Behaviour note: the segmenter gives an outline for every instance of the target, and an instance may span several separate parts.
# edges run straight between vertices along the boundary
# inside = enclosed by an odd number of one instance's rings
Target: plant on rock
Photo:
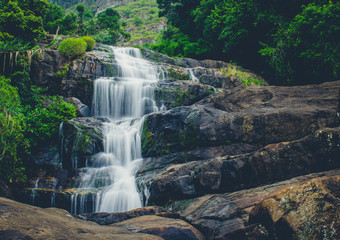
[[[84,40],[77,38],[69,38],[64,40],[59,44],[58,50],[61,54],[69,59],[74,59],[83,55],[84,55],[87,48],[87,44]]]
[[[94,49],[93,48],[95,47],[96,44],[96,41],[90,36],[85,36],[80,39],[83,40],[86,42],[87,46],[86,51],[90,51]]]

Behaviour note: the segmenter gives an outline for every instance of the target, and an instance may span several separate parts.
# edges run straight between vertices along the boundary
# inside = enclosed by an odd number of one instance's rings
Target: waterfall
[[[94,82],[94,90],[92,110],[94,116],[107,117],[112,121],[105,124],[103,133],[104,137],[104,151],[95,155],[92,165],[82,169],[81,175],[76,193],[72,197],[72,213],[80,213],[88,211],[90,199],[94,203],[93,210],[97,212],[119,212],[131,210],[142,206],[139,194],[138,194],[135,181],[135,175],[142,160],[141,151],[141,138],[140,134],[144,115],[158,110],[153,97],[155,84],[160,79],[164,79],[164,72],[159,69],[154,65],[143,58],[139,49],[133,48],[118,48],[112,47],[111,49],[115,57],[115,62],[118,67],[118,74],[114,77],[101,77]]]
[[[195,75],[193,71],[193,69],[189,69],[189,76],[192,81],[199,82],[199,80]]]

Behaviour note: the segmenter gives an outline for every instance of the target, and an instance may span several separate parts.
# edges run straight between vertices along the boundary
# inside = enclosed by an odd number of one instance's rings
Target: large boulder
[[[340,127],[335,128],[327,128],[316,131],[316,133],[295,141],[271,144],[259,150],[249,153],[237,155],[228,155],[208,160],[202,160],[198,161],[194,159],[189,163],[175,164],[172,162],[167,162],[168,158],[164,159],[163,168],[158,169],[157,162],[154,163],[155,170],[149,170],[142,167],[139,171],[154,171],[154,176],[150,173],[146,176],[144,175],[143,182],[149,184],[149,203],[158,204],[164,204],[169,201],[173,200],[186,199],[203,195],[207,193],[215,193],[230,192],[246,188],[254,187],[263,184],[278,181],[289,178],[316,171],[332,169],[340,167]],[[172,165],[166,168],[166,164],[172,164]]]
[[[168,213],[168,211],[160,207],[156,206],[151,206],[153,207],[146,207],[135,209],[125,212],[110,213],[104,212],[99,212],[87,213],[74,216],[76,217],[83,220],[92,221],[97,223],[101,225],[107,225],[116,223],[124,221],[130,219],[142,216],[149,215],[156,215],[160,213]]]
[[[57,72],[63,68],[68,62],[67,59],[62,56],[57,50],[51,49],[47,49],[43,51],[43,52],[40,58],[33,58],[31,66],[31,78],[34,84],[40,87],[47,88],[51,94],[59,94],[61,89],[61,78],[57,76]]]
[[[287,87],[266,86],[262,87],[250,87],[246,89],[238,87],[208,97],[194,105],[186,107],[178,107],[165,112],[154,113],[147,116],[144,123],[142,137],[143,157],[158,156],[175,152],[185,151],[201,147],[222,145],[230,143],[254,143],[265,144],[282,142],[302,138],[320,128],[330,126],[336,126],[340,124],[339,111],[339,97],[340,81],[318,85]]]
[[[308,200],[312,200],[311,196],[314,192],[318,192],[317,188],[311,190],[308,188],[302,189],[305,184],[301,184],[295,189],[295,184],[303,183],[302,182],[324,176],[340,176],[340,170],[334,170],[325,172],[315,173],[294,178],[288,180],[250,189],[243,190],[231,193],[217,194],[206,195],[198,198],[191,199],[174,202],[169,206],[172,210],[181,214],[195,227],[199,230],[209,239],[226,239],[230,240],[251,239],[261,239],[269,240],[274,239],[267,227],[272,225],[263,226],[263,219],[268,223],[273,223],[271,217],[284,217],[286,212],[280,212],[278,208],[262,208],[260,202],[265,199],[268,199],[268,203],[279,203],[281,199],[275,198],[276,194],[272,194],[267,197],[270,193],[283,187],[288,186],[286,189],[291,189],[290,199],[301,199],[301,203],[306,205],[290,205],[290,209],[294,212],[294,207],[303,208],[307,206],[310,211],[314,203],[308,204]],[[320,206],[329,206],[327,195],[319,199]],[[334,202],[334,195],[329,195],[331,201],[334,207],[330,214],[333,214],[335,209],[339,208],[338,202]],[[330,221],[325,221],[324,225],[329,231],[332,226],[337,226]],[[337,182],[337,186],[329,185],[334,187],[331,192],[336,195],[339,184]],[[327,215],[319,208],[312,212]],[[252,211],[251,220],[249,223],[249,213]],[[302,214],[296,221],[304,218]],[[323,239],[321,238],[307,238],[302,239]],[[252,210],[257,204],[260,206]],[[294,191],[296,198],[292,196]],[[255,210],[261,207],[261,211]],[[320,190],[322,193],[323,189],[321,186]],[[278,206],[274,204],[268,206]],[[288,237],[283,239],[293,239]],[[305,225],[299,225],[300,228]],[[324,205],[321,203],[325,201]]]
[[[148,234],[138,233],[114,226],[101,226],[95,223],[81,220],[73,218],[67,211],[53,208],[43,209],[16,202],[5,198],[0,198],[0,237],[2,240],[23,239],[84,239],[120,239],[148,239],[157,240],[162,238]]]
[[[88,52],[80,59],[70,61],[62,56],[57,50],[51,49],[45,49],[40,58],[35,58],[32,63],[31,70],[31,77],[34,83],[40,87],[47,88],[49,94],[53,95],[57,94],[66,97],[75,97],[88,106],[92,104],[93,82],[96,78],[106,76],[112,76],[117,71],[117,67],[114,62],[114,56],[108,47],[104,45],[100,45],[100,47],[95,50]]]
[[[336,176],[318,178],[295,185],[289,185],[283,188],[276,190],[255,206],[250,213],[249,220],[250,223],[256,223],[264,225],[268,229],[271,236],[277,239],[335,239],[340,239],[340,175]]]
[[[171,82],[167,81],[162,81],[158,83],[155,89],[155,101],[160,105],[162,105],[169,109],[180,106],[189,106],[218,91],[218,90],[208,85],[205,85],[197,82],[191,81],[175,81]]]
[[[87,163],[91,163],[94,155],[99,152],[103,151],[103,136],[102,132],[105,123],[109,122],[108,118],[89,117],[87,118],[78,118],[67,121],[64,122],[61,131],[61,144],[60,142],[62,164],[63,168],[68,169],[78,168],[85,167]]]
[[[77,111],[77,117],[90,117],[91,115],[91,111],[89,107],[81,102],[78,98],[72,97],[68,97],[70,98],[66,98],[65,101],[72,104],[76,107]]]
[[[147,59],[156,63],[162,68],[167,70],[168,75],[168,79],[175,80],[192,80],[218,88],[223,88],[227,89],[242,85],[248,86],[249,85],[267,85],[267,82],[261,77],[247,70],[235,65],[221,61],[215,60],[198,60],[187,58],[172,58],[162,54],[146,49],[142,49],[143,56]]]
[[[143,216],[131,219],[118,223],[117,223],[112,226],[120,227],[136,233],[145,233],[158,236],[166,240],[178,240],[182,239],[189,240],[204,240],[205,238],[198,230],[183,220],[177,219],[166,218],[158,216]]]

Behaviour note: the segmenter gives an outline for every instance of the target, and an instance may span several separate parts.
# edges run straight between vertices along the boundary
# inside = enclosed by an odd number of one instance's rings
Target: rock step
[[[175,202],[171,206],[172,210],[181,214],[194,226],[199,230],[209,239],[228,239],[232,240],[247,239],[263,239],[268,240],[273,239],[271,230],[275,227],[281,224],[288,229],[296,230],[308,223],[305,221],[310,219],[314,216],[318,216],[320,221],[316,221],[316,225],[309,225],[320,227],[321,221],[325,220],[323,223],[327,228],[327,234],[331,234],[332,226],[334,230],[337,226],[336,234],[339,234],[339,220],[333,225],[331,218],[338,217],[333,210],[339,209],[340,196],[339,195],[339,183],[340,169],[330,171],[315,173],[298,177],[268,185],[263,186],[231,193],[206,195],[198,198]],[[304,213],[308,214],[304,220],[294,228],[294,224],[306,215]],[[335,179],[325,180],[319,177],[331,177],[337,176]],[[295,220],[287,221],[297,216],[297,211],[300,217]],[[308,239],[323,239],[312,235],[307,235],[314,237]],[[264,225],[270,226],[273,228],[265,229]],[[326,220],[328,214],[331,216],[329,221]],[[249,223],[249,214],[251,211],[251,220]],[[294,238],[279,238],[282,239],[296,239]],[[279,231],[284,228],[275,229]],[[337,237],[328,239],[339,239]],[[258,203],[259,205],[253,210]],[[284,225],[285,222],[290,224]]]

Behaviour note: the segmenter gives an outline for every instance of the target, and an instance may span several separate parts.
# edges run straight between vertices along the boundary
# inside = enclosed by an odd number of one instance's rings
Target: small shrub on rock
[[[95,48],[96,42],[91,36],[83,36],[85,37],[80,38],[85,41],[87,45],[86,51],[90,51],[93,50],[94,46]]]
[[[59,45],[58,50],[61,54],[69,59],[73,59],[81,56],[84,55],[87,48],[87,44],[83,39],[75,38],[70,38],[63,40]]]

